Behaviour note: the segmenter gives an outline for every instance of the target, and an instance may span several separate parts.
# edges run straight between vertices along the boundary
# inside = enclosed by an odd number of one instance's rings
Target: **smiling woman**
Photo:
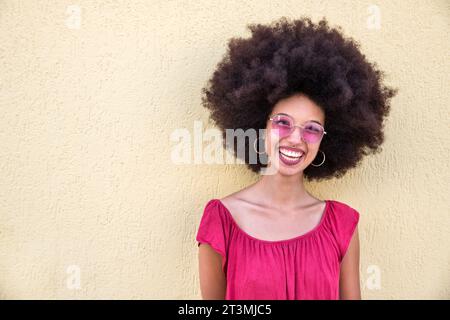
[[[250,24],[251,37],[247,39],[233,38],[229,41],[227,54],[218,65],[212,77],[203,91],[202,101],[205,108],[210,110],[212,118],[218,127],[224,131],[228,129],[266,128],[268,119],[274,107],[279,101],[297,94],[302,93],[314,102],[321,111],[316,113],[326,125],[327,133],[320,146],[324,154],[332,155],[321,167],[307,166],[304,171],[305,179],[317,180],[342,177],[348,169],[356,167],[364,155],[378,152],[384,140],[383,122],[390,112],[389,100],[396,95],[397,89],[384,86],[382,82],[384,73],[376,68],[376,64],[368,61],[359,49],[359,43],[343,35],[340,27],[332,29],[325,18],[314,25],[309,18],[290,21],[284,17],[270,25]],[[259,172],[264,163],[250,163],[247,152],[244,159],[252,171]],[[250,151],[252,146],[250,141],[245,148]],[[237,143],[233,152],[239,156]],[[316,162],[321,163],[323,153]]]
[[[254,142],[245,140],[245,154],[238,152],[240,145],[233,143],[235,157],[241,157],[252,171],[264,173],[256,183],[221,199],[212,199],[206,204],[196,238],[199,245],[199,267],[202,296],[206,299],[360,299],[359,274],[359,240],[358,232],[359,212],[349,205],[333,199],[321,200],[314,197],[305,189],[304,179],[319,180],[342,176],[351,168],[356,167],[365,154],[378,152],[383,141],[383,121],[390,111],[389,100],[395,95],[397,90],[382,85],[382,72],[364,58],[356,42],[343,36],[340,28],[331,29],[325,18],[315,25],[308,17],[292,21],[283,18],[269,25],[249,25],[252,35],[249,39],[234,38],[229,41],[227,55],[219,64],[203,93],[203,105],[211,111],[211,117],[226,137],[228,130],[257,129],[259,134]],[[266,155],[268,161],[251,162],[251,152]]]

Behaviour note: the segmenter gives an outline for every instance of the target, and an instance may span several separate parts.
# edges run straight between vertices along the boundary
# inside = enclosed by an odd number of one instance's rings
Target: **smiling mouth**
[[[279,151],[283,156],[289,157],[287,158],[297,159],[301,158],[304,154],[304,152],[300,151],[295,151],[291,150],[281,147],[280,146]]]
[[[279,147],[279,155],[282,162],[287,165],[295,165],[299,163],[303,158],[304,157],[304,153],[300,151],[295,151],[286,149],[281,147],[280,149]]]

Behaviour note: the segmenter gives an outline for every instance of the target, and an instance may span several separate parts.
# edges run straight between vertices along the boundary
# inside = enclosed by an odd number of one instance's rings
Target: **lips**
[[[281,146],[279,149],[279,150],[282,154],[287,156],[290,157],[297,158],[301,156],[305,153],[302,149],[300,149],[289,147],[285,147]]]
[[[280,159],[284,164],[292,166],[297,164],[303,159],[305,152],[301,149],[281,146],[280,148],[279,146],[279,153]]]

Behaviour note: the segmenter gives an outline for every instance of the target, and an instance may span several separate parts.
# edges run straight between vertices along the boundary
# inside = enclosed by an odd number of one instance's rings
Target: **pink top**
[[[334,200],[326,200],[326,205],[319,224],[311,230],[304,234],[290,239],[277,241],[261,240],[251,236],[241,229],[228,210],[219,199],[212,199],[205,206],[196,238],[198,244],[207,243],[223,256],[222,267],[227,279],[226,300],[300,300],[304,299],[327,300],[339,300],[339,284],[340,264],[350,242],[353,233],[359,221],[359,213],[351,207],[341,202]]]

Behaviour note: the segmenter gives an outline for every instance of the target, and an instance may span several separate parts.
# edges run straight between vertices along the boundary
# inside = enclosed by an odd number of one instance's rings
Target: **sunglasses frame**
[[[321,137],[318,141],[320,141],[327,132],[326,132],[324,127],[320,124],[316,122],[312,121],[307,121],[305,125],[295,125],[295,122],[291,115],[286,114],[282,113],[280,114],[276,114],[269,118],[273,125],[273,121],[276,116],[283,116],[287,117],[291,119],[293,124],[291,127],[292,129],[288,136],[292,134],[295,130],[295,127],[299,127],[301,132],[301,136],[303,140],[303,131],[306,125],[310,122],[314,123],[314,124],[318,125],[322,128],[323,132],[322,136]]]

